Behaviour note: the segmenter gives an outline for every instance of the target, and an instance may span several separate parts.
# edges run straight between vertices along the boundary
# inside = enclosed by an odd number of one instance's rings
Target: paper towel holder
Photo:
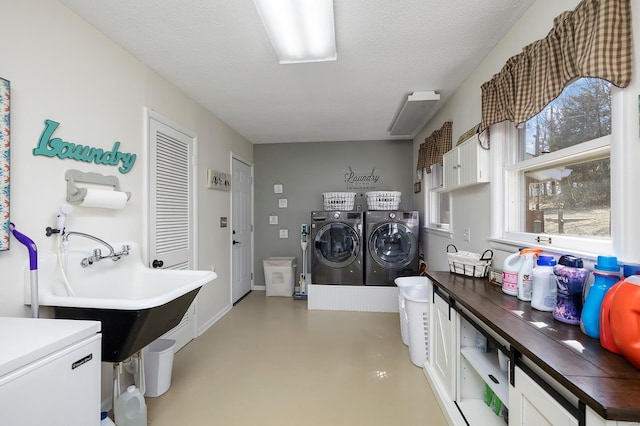
[[[80,188],[76,186],[76,183],[84,183],[111,186],[114,191],[123,192],[120,188],[119,179],[115,176],[106,176],[99,173],[91,172],[84,172],[74,169],[66,170],[65,177],[67,184],[67,202],[82,202],[86,196],[87,192],[87,188]],[[131,192],[124,192],[127,196],[127,202],[131,196]]]

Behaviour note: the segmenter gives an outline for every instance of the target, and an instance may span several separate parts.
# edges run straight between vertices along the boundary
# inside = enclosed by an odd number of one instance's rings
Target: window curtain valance
[[[523,52],[510,58],[500,72],[482,85],[482,118],[480,128],[481,133],[491,125],[507,120],[520,124],[533,117],[561,93],[565,86],[579,77],[596,77],[607,80],[620,88],[628,86],[632,73],[632,29],[630,0],[583,0],[574,11],[567,11],[555,18],[553,27],[546,37],[523,48]]]
[[[442,165],[443,161],[443,155],[452,148],[452,122],[447,120],[439,130],[435,130],[431,135],[426,138],[424,143],[420,144],[418,157],[417,168],[418,176],[421,176],[421,171],[426,168],[426,173],[431,173],[430,166],[433,164],[438,163]]]

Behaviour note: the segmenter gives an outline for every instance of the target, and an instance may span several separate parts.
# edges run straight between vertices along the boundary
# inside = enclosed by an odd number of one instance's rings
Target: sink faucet
[[[73,231],[68,232],[64,232],[62,238],[62,244],[65,245],[68,241],[69,236],[75,235],[95,241],[103,245],[109,249],[109,254],[103,256],[100,248],[93,249],[93,255],[82,259],[81,264],[82,267],[86,267],[91,265],[94,263],[107,258],[111,258],[114,262],[119,260],[121,257],[129,254],[130,246],[124,244],[120,252],[115,252],[114,248],[107,242],[99,238],[89,234]]]

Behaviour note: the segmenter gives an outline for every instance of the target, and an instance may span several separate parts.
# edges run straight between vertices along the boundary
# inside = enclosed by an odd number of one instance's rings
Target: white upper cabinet
[[[489,150],[482,148],[476,136],[474,136],[456,147],[444,155],[443,159],[444,179],[444,190],[449,191],[481,183],[489,182]]]

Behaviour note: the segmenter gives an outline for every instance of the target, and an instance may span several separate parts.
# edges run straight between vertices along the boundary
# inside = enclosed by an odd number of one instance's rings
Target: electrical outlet
[[[470,242],[470,228],[464,228],[463,239],[466,242]]]

